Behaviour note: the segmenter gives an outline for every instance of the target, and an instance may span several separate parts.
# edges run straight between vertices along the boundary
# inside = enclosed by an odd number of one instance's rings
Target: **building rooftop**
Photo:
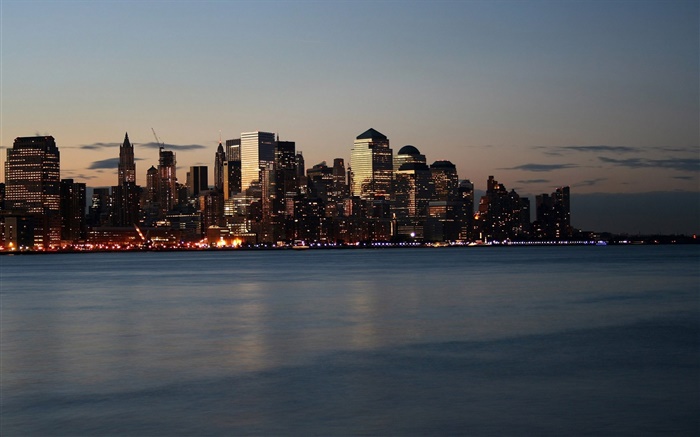
[[[358,139],[362,139],[383,140],[387,140],[388,138],[384,135],[372,128],[371,128],[366,131],[360,135],[355,138]]]
[[[420,155],[420,154],[419,150],[415,147],[411,145],[407,145],[403,147],[398,151],[399,156],[400,155]]]
[[[438,160],[433,163],[430,167],[433,168],[448,168],[452,169],[456,168],[454,164],[449,161],[445,160]]]

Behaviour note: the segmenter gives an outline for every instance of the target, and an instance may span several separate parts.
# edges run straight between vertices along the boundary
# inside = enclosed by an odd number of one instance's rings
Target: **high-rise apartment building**
[[[275,154],[275,133],[255,131],[241,134],[240,154],[241,166],[241,188],[244,192],[255,181],[260,181],[260,170],[268,164],[274,164]]]
[[[393,171],[392,150],[389,146],[389,141],[386,136],[372,128],[357,136],[351,151],[351,160],[352,180],[351,191],[353,196],[358,196],[364,199],[389,198],[392,193]]]
[[[135,183],[136,181],[135,159],[134,154],[134,149],[129,140],[128,133],[125,134],[124,142],[120,145],[120,149],[118,169],[118,185],[122,185],[126,182]]]
[[[573,230],[570,223],[570,187],[558,187],[552,195],[544,194],[536,195],[536,224],[537,236],[541,238],[556,239],[564,239],[569,238],[573,235]]]
[[[60,245],[61,229],[60,206],[60,155],[53,136],[39,136],[37,137],[20,137],[15,139],[12,149],[7,149],[7,157],[5,165],[5,203],[6,209],[25,214],[32,214],[35,218],[34,236],[35,234],[34,246],[45,249]]]

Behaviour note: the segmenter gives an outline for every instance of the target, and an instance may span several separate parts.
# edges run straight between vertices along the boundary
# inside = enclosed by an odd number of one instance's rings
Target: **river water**
[[[0,257],[1,434],[5,436],[310,435],[700,435],[700,246],[577,246],[571,247],[449,248],[276,251],[227,251],[60,254]]]

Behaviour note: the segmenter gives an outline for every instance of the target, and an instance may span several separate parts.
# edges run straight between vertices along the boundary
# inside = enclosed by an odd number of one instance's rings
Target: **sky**
[[[159,162],[155,136],[177,155],[178,179],[184,183],[188,166],[212,165],[219,139],[239,138],[241,132],[258,131],[276,132],[282,140],[295,141],[308,166],[342,157],[348,166],[354,138],[371,127],[386,135],[394,152],[411,143],[429,160],[453,161],[461,179],[470,179],[482,191],[489,175],[535,202],[534,196],[562,186],[571,186],[572,225],[583,230],[637,233],[700,233],[700,7],[697,1],[237,1],[130,1],[0,0],[0,157],[3,181],[6,152],[17,136],[53,135],[61,153],[61,176],[95,187],[117,185],[118,147],[127,131],[135,147],[137,182],[145,186],[146,170]]]

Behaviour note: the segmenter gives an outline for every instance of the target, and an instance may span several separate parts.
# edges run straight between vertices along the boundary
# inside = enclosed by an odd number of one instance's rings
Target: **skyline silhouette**
[[[151,128],[177,156],[180,166],[211,165],[219,137],[235,138],[244,131],[269,130],[297,143],[309,166],[338,157],[348,160],[353,138],[367,126],[375,126],[390,138],[395,149],[414,144],[432,161],[453,161],[461,179],[470,179],[481,191],[489,174],[529,198],[564,185],[572,186],[572,223],[578,228],[637,233],[695,233],[700,222],[698,48],[698,3],[689,1],[629,3],[459,2],[411,2],[398,7],[385,1],[370,4],[293,2],[206,2],[2,3],[2,149],[10,148],[15,137],[48,134],[55,137],[62,156],[61,177],[83,182],[92,188],[115,184],[117,147],[126,130],[135,145],[138,184],[144,184],[145,170],[159,159]]]

